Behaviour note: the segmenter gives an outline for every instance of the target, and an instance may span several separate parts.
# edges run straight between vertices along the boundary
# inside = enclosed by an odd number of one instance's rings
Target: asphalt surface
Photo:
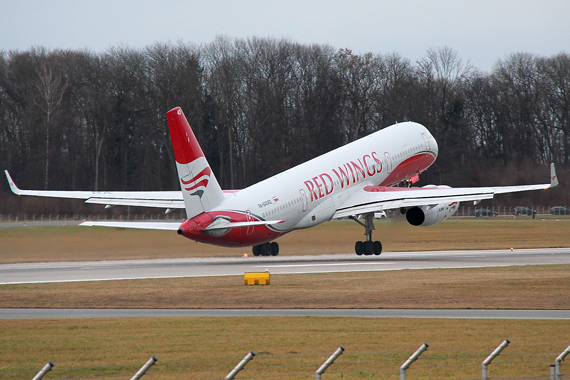
[[[39,263],[7,264],[0,265],[0,284],[52,283],[58,282],[95,281],[134,279],[192,277],[242,275],[246,272],[257,272],[268,271],[272,274],[322,273],[416,269],[493,267],[521,265],[570,264],[570,248],[550,249],[453,251],[423,252],[400,252],[396,253],[386,252],[379,256],[357,256],[353,254],[344,254],[309,256],[289,256],[234,258],[206,258],[101,261],[85,262],[61,262]]]
[[[347,317],[370,318],[442,318],[465,319],[521,319],[544,320],[570,320],[570,310],[490,310],[422,309],[0,309],[0,319],[61,319],[84,318],[133,318],[150,317],[154,318],[173,317],[303,317],[307,316],[316,317]]]
[[[247,272],[267,270],[274,274],[399,270],[408,269],[488,267],[523,265],[564,264],[570,263],[570,248],[552,249],[455,251],[385,253],[380,256],[357,256],[353,254],[341,254],[333,255],[230,258],[138,260],[9,264],[0,265],[0,284],[12,284],[93,281],[128,279],[240,275]],[[241,317],[296,316],[382,318],[449,318],[472,319],[515,319],[570,320],[570,310],[466,310],[444,309],[0,309],[0,319],[118,318],[161,317]]]

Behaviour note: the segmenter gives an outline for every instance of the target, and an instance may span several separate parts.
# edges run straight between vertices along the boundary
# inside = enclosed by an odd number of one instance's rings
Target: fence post
[[[416,361],[419,357],[429,346],[427,342],[421,345],[416,351],[400,368],[400,380],[405,380],[406,378],[406,371],[414,361]]]
[[[570,352],[570,346],[568,346],[555,360],[555,372],[556,380],[560,380],[562,378],[561,369],[560,370],[561,363]]]
[[[315,380],[320,380],[322,375],[330,365],[332,365],[337,358],[342,354],[345,349],[343,346],[340,346],[319,368],[315,373]]]
[[[225,378],[225,380],[232,380],[245,366],[248,362],[252,360],[255,355],[256,355],[254,351],[250,351],[241,361]]]
[[[488,379],[487,372],[487,367],[495,357],[499,355],[502,350],[506,347],[507,347],[510,342],[510,340],[509,339],[505,339],[482,363],[482,380],[486,380]]]
[[[39,380],[43,378],[47,372],[51,371],[54,365],[54,363],[50,361],[36,374],[32,380]]]
[[[556,380],[556,372],[555,365],[550,365],[550,380]]]
[[[156,356],[152,356],[137,372],[131,379],[132,380],[137,380],[144,376],[148,369],[154,365],[158,360]]]

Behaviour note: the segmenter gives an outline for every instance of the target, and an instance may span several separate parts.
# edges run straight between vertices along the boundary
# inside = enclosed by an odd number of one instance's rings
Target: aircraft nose
[[[429,138],[431,139],[430,143],[430,147],[431,147],[434,154],[436,158],[437,158],[439,151],[438,145],[434,137],[432,136]]]

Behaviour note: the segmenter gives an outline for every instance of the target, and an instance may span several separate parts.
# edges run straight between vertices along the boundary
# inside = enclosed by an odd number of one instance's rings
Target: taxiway
[[[545,320],[570,320],[570,310],[494,310],[454,309],[0,309],[0,319],[58,319],[81,318],[153,318],[176,317],[343,317],[366,318],[435,318],[468,319],[522,319]]]

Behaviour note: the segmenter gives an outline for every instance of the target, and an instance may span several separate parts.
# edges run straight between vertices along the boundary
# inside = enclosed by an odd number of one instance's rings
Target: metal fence
[[[239,358],[215,360],[199,360],[184,362],[161,362],[154,355],[143,365],[127,365],[103,367],[61,368],[49,361],[40,371],[0,371],[0,379],[28,379],[39,380],[49,373],[49,379],[77,379],[128,378],[135,380],[144,376],[163,379],[195,379],[206,380],[221,379],[230,380],[235,378],[252,379],[268,378],[305,379],[339,378],[350,379],[387,379],[426,378],[468,380],[483,379],[544,379],[553,380],[570,379],[570,368],[563,372],[562,363],[570,351],[570,345],[563,352],[555,351],[554,347],[539,345],[523,345],[518,347],[506,338],[498,347],[435,348],[424,343],[415,351],[392,351],[351,353],[341,345],[331,356],[317,355],[292,355],[285,357],[274,356],[270,353],[249,351],[238,363]],[[522,373],[529,363],[537,363],[541,373]],[[494,373],[513,374],[506,377],[490,376]]]
[[[490,216],[515,217],[515,211],[515,207],[509,206],[503,206],[481,207],[470,205],[472,206],[460,206],[457,211],[452,217],[476,217],[476,210],[480,210],[482,209],[489,210],[490,214],[483,215],[482,217]],[[540,216],[553,215],[551,212],[552,207],[561,207],[559,206],[542,206],[530,205],[525,207],[535,211],[535,216]],[[532,217],[532,214],[527,215],[523,214],[524,215],[516,215],[522,217]],[[561,215],[555,215],[556,216],[563,216]]]

